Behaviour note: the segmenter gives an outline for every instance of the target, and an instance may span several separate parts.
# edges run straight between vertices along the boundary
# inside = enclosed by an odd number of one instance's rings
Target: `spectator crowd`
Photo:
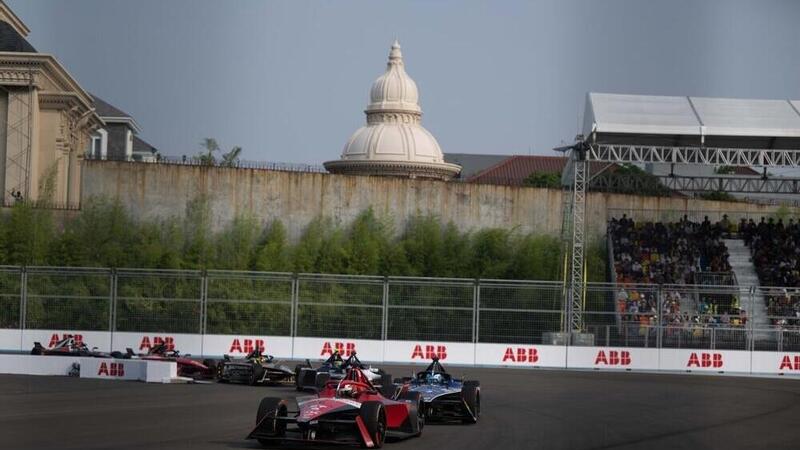
[[[674,329],[705,328],[711,326],[737,326],[745,323],[746,317],[743,311],[737,309],[729,295],[722,303],[719,296],[701,296],[695,309],[682,311],[681,305],[686,299],[687,291],[680,289],[680,285],[700,284],[696,276],[701,272],[730,272],[729,254],[721,238],[735,228],[726,218],[712,225],[707,216],[701,223],[690,221],[687,216],[675,223],[650,222],[638,223],[624,215],[621,219],[612,218],[607,226],[613,252],[613,267],[617,285],[623,286],[616,294],[617,311],[624,323],[638,326],[640,335],[647,333],[656,324],[659,303],[654,290],[643,288],[641,284],[669,285],[663,292],[660,315],[669,335]]]
[[[782,219],[762,218],[758,221],[741,219],[739,226],[739,233],[751,251],[753,263],[761,285],[766,287],[764,292],[771,324],[784,327],[800,325],[800,293],[796,288],[800,287],[800,268],[798,264],[800,257],[800,224],[790,218],[786,224]]]

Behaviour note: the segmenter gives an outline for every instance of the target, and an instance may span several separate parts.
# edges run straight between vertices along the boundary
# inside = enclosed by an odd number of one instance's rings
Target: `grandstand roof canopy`
[[[704,145],[710,147],[764,149],[800,149],[800,101],[782,100],[711,98],[703,97],[634,95],[595,93],[588,93],[584,118],[584,137],[599,143],[619,144],[679,146],[695,146]]]

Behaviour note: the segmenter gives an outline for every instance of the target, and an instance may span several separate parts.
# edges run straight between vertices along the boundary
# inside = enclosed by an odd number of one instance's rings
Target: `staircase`
[[[739,239],[725,239],[723,241],[727,248],[729,253],[729,262],[736,277],[738,285],[744,290],[760,284],[754,267],[752,263],[750,249],[746,247],[743,240]],[[740,307],[747,312],[748,318],[752,323],[753,329],[758,330],[763,330],[769,328],[768,314],[766,302],[763,295],[757,291],[750,295],[742,295],[740,302]],[[768,339],[769,333],[761,331],[756,331],[754,335],[755,339]]]

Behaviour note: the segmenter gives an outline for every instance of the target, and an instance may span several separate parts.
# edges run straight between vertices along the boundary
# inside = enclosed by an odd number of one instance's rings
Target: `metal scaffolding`
[[[800,167],[800,150],[780,149],[761,149],[658,146],[595,144],[588,146],[587,159],[591,161],[618,163],[661,163],[694,164],[718,166],[736,166],[751,167],[755,166],[778,167]]]
[[[4,194],[4,202],[7,197],[19,193],[23,199],[29,198],[31,158],[33,108],[33,74],[29,70],[27,82],[27,86],[9,88],[0,87],[7,97],[6,125],[0,124],[0,140],[4,140],[6,149],[5,168],[5,174],[1,179],[5,179]]]
[[[569,264],[565,279],[565,301],[568,309],[566,329],[574,333],[585,331],[582,322],[583,303],[586,283],[585,251],[586,245],[585,228],[586,186],[623,187],[630,180],[612,181],[616,177],[590,177],[589,170],[591,162],[620,163],[666,163],[737,166],[800,167],[800,150],[743,149],[596,144],[581,140],[576,144],[555,150],[568,152],[569,160],[562,174],[562,184],[569,189],[568,200],[571,204],[564,206],[562,234],[567,252],[566,260]],[[661,180],[667,187],[682,191],[713,191],[773,193],[799,193],[800,179],[780,179],[732,177],[701,177],[661,176]],[[566,245],[567,237],[570,242]]]
[[[744,193],[775,194],[800,194],[800,178],[774,178],[752,177],[708,176],[694,176],[658,175],[660,182],[666,187],[673,190],[689,192],[699,192],[718,191]]]

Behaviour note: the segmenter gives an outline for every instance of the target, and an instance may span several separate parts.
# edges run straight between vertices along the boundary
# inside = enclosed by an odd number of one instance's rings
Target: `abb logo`
[[[502,361],[503,362],[509,361],[514,362],[522,362],[533,363],[538,362],[539,358],[537,348],[529,348],[517,347],[519,348],[508,347],[505,351]]]
[[[779,370],[796,370],[794,371],[800,370],[800,355],[795,355],[793,358],[788,355],[784,355],[780,364]]]
[[[437,357],[441,360],[446,359],[447,355],[447,351],[446,346],[442,345],[423,345],[417,344],[414,348],[412,352],[411,359],[432,359],[433,357]]]
[[[631,357],[629,351],[616,351],[612,350],[607,352],[601,349],[596,356],[594,364],[597,365],[626,366],[631,364]]]
[[[710,367],[719,368],[723,367],[723,361],[722,354],[716,353],[699,353],[699,357],[697,353],[691,353],[686,367],[701,367],[706,368]]]
[[[53,333],[50,339],[48,346],[50,348],[54,347],[58,342],[64,339],[72,338],[76,341],[74,342],[79,345],[83,343],[82,335],[78,334],[64,334],[60,336],[58,333]]]
[[[166,344],[167,350],[172,352],[175,348],[174,341],[174,337],[164,336],[166,337],[154,336],[151,340],[148,336],[144,336],[141,341],[139,346],[139,350],[148,350],[158,345],[162,344]]]
[[[320,353],[320,356],[331,355],[336,351],[341,355],[346,357],[356,352],[356,348],[355,343],[351,342],[335,342],[331,343],[326,341],[324,344]]]
[[[260,339],[242,339],[242,340],[235,338],[231,344],[230,347],[229,353],[246,353],[248,354],[252,352],[257,348],[263,352],[265,349],[265,345],[264,340]]]
[[[124,368],[124,363],[110,363],[102,362],[100,365],[97,376],[123,377],[125,375]]]

